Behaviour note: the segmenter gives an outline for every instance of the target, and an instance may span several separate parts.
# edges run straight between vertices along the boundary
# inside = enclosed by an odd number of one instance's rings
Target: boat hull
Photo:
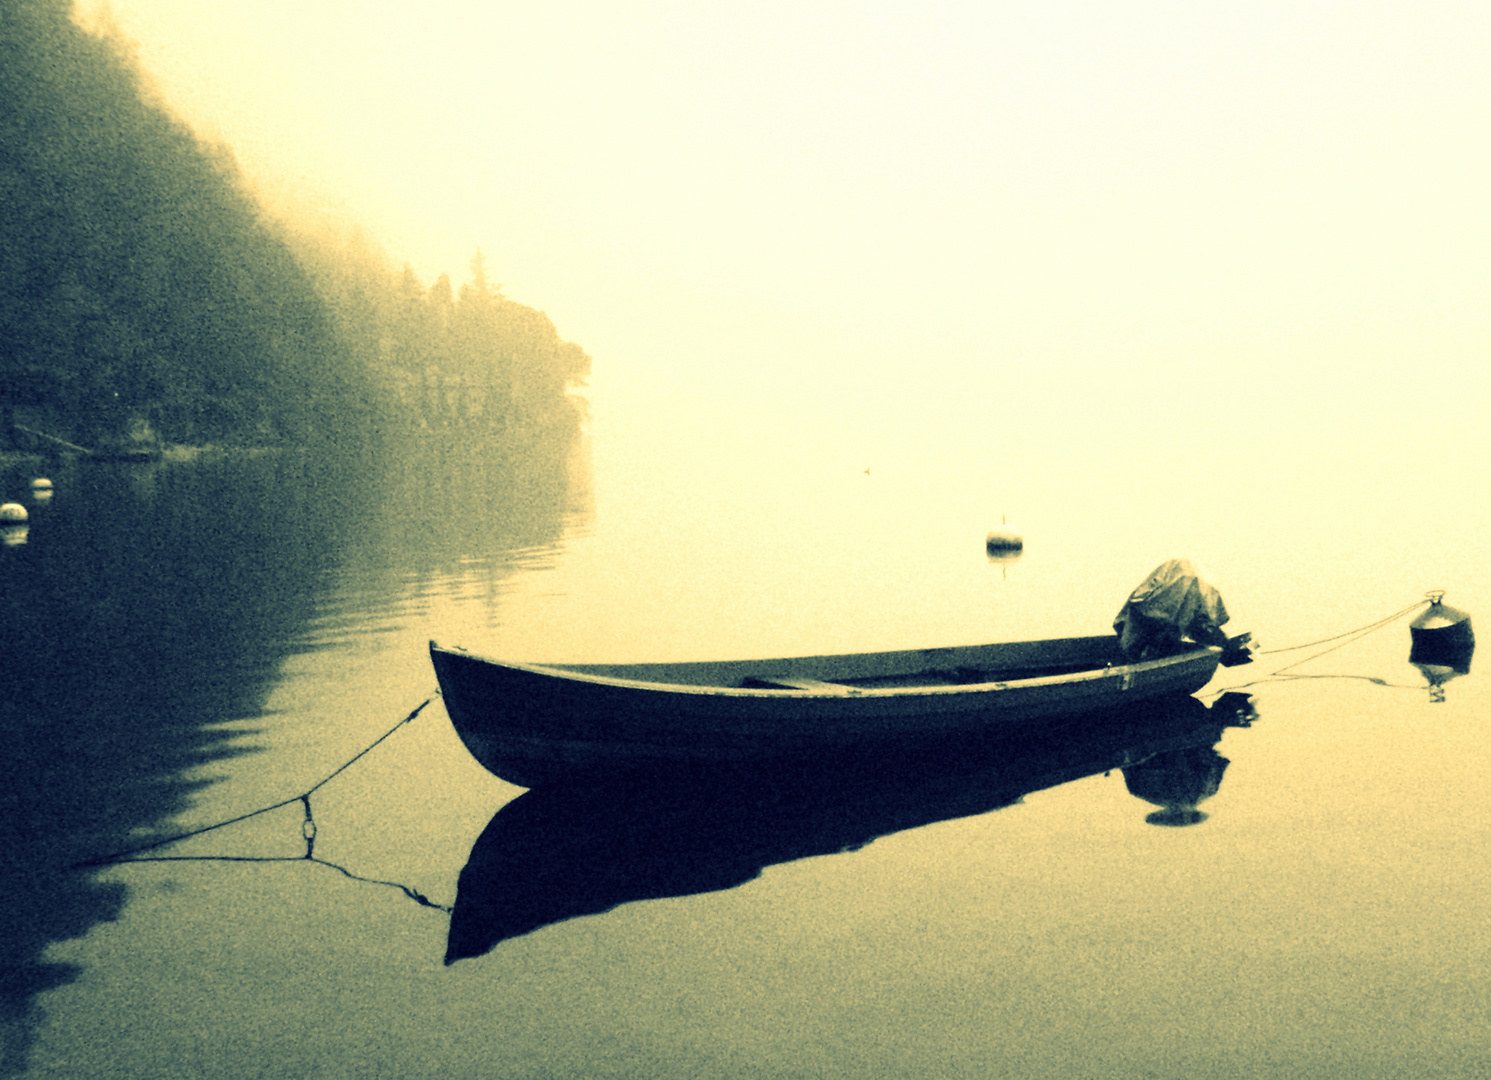
[[[570,918],[599,913],[632,901],[689,895],[738,887],[773,865],[860,849],[885,835],[1013,806],[1028,794],[1112,770],[1179,771],[1189,778],[1214,752],[1226,729],[1251,724],[1251,699],[1238,695],[1209,706],[1192,696],[1176,696],[1132,708],[1045,722],[1036,733],[1026,725],[987,735],[973,752],[913,752],[790,763],[789,769],[711,770],[696,777],[631,777],[588,785],[549,785],[524,793],[502,805],[475,842],[459,880],[447,942],[446,963],[487,953],[500,942]]]
[[[431,656],[450,720],[467,749],[486,769],[508,782],[528,788],[632,772],[651,773],[748,763],[765,759],[818,758],[896,745],[956,741],[1013,724],[1135,704],[1157,697],[1193,693],[1211,680],[1220,651],[1200,647],[1162,659],[1127,664],[1112,636],[945,649],[697,664],[539,665],[504,662],[431,643]]]

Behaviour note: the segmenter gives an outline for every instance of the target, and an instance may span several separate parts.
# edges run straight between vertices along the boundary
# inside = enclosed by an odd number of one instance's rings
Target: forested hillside
[[[27,443],[15,422],[91,447],[135,441],[265,445],[327,440],[362,446],[407,433],[550,437],[578,429],[579,405],[566,391],[588,371],[588,357],[576,346],[562,342],[547,316],[502,298],[477,258],[473,281],[455,296],[445,277],[428,290],[375,252],[305,240],[267,218],[240,176],[229,148],[205,144],[153,98],[124,43],[88,34],[71,20],[72,0],[0,0],[0,448]]]
[[[294,236],[291,242],[327,304],[336,340],[358,359],[380,390],[377,426],[383,435],[548,440],[577,435],[585,403],[568,393],[589,374],[590,358],[578,345],[563,341],[546,314],[507,299],[488,279],[484,257],[477,251],[470,268],[470,281],[456,292],[445,274],[427,289],[406,266],[400,273],[391,272],[383,256],[354,240],[340,243]]]

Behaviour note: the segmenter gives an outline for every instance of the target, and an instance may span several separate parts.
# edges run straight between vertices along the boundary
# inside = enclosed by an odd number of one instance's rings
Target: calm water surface
[[[34,510],[26,542],[0,550],[9,674],[6,698],[4,1074],[31,1077],[1482,1077],[1491,1075],[1488,698],[1478,671],[1450,680],[1436,703],[1409,655],[1405,619],[1271,680],[1270,673],[1339,642],[1224,671],[1183,717],[1153,716],[1104,740],[1015,744],[991,761],[861,772],[816,787],[748,780],[712,792],[636,791],[528,796],[479,769],[454,739],[438,701],[314,795],[315,855],[364,880],[307,861],[297,799],[434,693],[425,645],[431,637],[528,658],[624,660],[908,647],[1104,630],[1130,588],[1164,557],[1197,559],[1265,648],[1303,644],[1377,621],[1439,587],[1484,622],[1491,590],[1474,535],[1479,520],[1409,460],[1383,458],[1326,487],[1302,470],[1213,470],[1179,484],[1069,456],[1059,470],[855,458],[743,436],[705,455],[685,431],[670,440],[618,433],[569,487],[554,467],[426,457],[368,476],[284,454],[128,466],[49,465],[57,494]],[[289,806],[155,853],[280,858],[276,861],[176,861],[69,872],[68,865],[289,800]],[[1158,826],[1138,759],[1221,782],[1190,827]],[[982,536],[1005,515],[1027,532],[1027,555],[1010,565],[987,560]],[[471,863],[461,922],[468,958],[444,964],[459,875]],[[1253,695],[1252,725],[1225,726],[1228,686]],[[6,468],[4,498],[23,498],[28,468]]]

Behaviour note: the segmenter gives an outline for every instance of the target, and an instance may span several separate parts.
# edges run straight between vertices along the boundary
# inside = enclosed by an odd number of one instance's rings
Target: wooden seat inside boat
[[[897,674],[857,677],[835,682],[804,677],[755,675],[746,676],[740,684],[743,688],[797,690],[825,693],[845,694],[868,689],[910,688],[973,684],[988,681],[984,671],[968,668],[960,668],[955,670],[931,670]]]
[[[747,676],[741,683],[742,688],[761,689],[804,690],[817,692],[841,694],[848,693],[855,688],[844,684],[828,682],[820,680],[787,676]]]

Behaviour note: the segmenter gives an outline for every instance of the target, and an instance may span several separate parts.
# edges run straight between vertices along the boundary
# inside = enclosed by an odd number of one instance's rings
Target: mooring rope
[[[72,864],[72,869],[94,868],[133,862],[202,861],[237,862],[313,862],[337,871],[352,880],[399,889],[417,903],[449,913],[452,907],[435,903],[413,888],[399,883],[365,877],[313,855],[317,830],[310,797],[420,715],[438,695],[438,691],[429,696],[392,727],[304,792],[245,814],[133,848]],[[301,856],[241,856],[219,855],[185,856],[152,856],[145,853],[245,821],[296,803],[303,803],[302,833],[307,848]],[[1356,678],[1384,686],[1421,689],[1366,676],[1328,675],[1285,675],[1291,670],[1344,647],[1393,622],[1431,601],[1421,600],[1389,616],[1347,632],[1300,645],[1258,651],[1255,655],[1275,655],[1338,642],[1332,646],[1246,683],[1223,688],[1218,694],[1239,690],[1271,681],[1323,678]]]
[[[1299,645],[1259,651],[1255,655],[1268,655],[1299,650],[1333,642],[1345,638],[1364,635],[1396,620],[1429,602],[1428,600],[1421,600],[1389,616],[1360,628],[1319,640]]]
[[[435,903],[411,887],[399,883],[370,878],[356,874],[346,868],[315,856],[314,847],[317,831],[311,804],[311,796],[413,720],[438,696],[438,692],[428,697],[391,728],[304,792],[245,814],[133,848],[73,864],[71,869],[85,869],[135,862],[203,861],[268,863],[275,862],[313,862],[337,871],[352,880],[395,888],[422,905],[450,913],[450,906]],[[298,801],[303,807],[302,835],[306,845],[305,854],[296,856],[166,855],[148,855],[144,853],[236,824],[290,805]]]
[[[1259,656],[1293,652],[1335,642],[1339,643],[1275,670],[1264,676],[1236,686],[1227,687],[1223,692],[1240,690],[1274,680],[1283,681],[1324,678],[1339,679],[1359,679],[1387,687],[1422,690],[1422,686],[1389,682],[1383,679],[1365,676],[1337,675],[1312,675],[1284,674],[1298,667],[1345,647],[1398,620],[1433,601],[1426,599],[1414,603],[1386,617],[1344,633],[1299,645],[1258,651],[1254,654]]]

